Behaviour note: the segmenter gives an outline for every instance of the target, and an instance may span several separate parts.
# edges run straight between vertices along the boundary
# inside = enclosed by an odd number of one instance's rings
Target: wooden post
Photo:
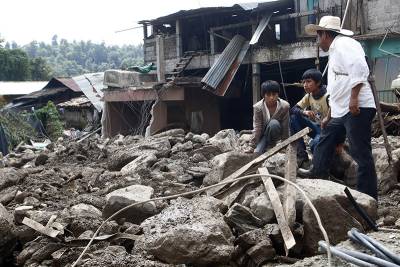
[[[213,55],[215,54],[215,40],[214,31],[212,30],[210,30],[210,54]]]
[[[261,84],[260,77],[260,64],[258,63],[253,63],[252,66],[252,87],[253,105],[261,99],[260,92],[260,82]]]
[[[253,63],[252,66],[252,89],[253,105],[261,99],[260,92],[260,82],[261,84],[260,77],[260,64],[258,63]],[[257,24],[253,23],[252,24],[252,33],[253,35],[257,27]]]
[[[288,225],[292,228],[295,222],[296,216],[296,211],[295,207],[296,199],[296,194],[297,192],[295,187],[287,183],[284,190],[284,211]],[[292,143],[287,147],[286,158],[287,162],[285,168],[285,179],[286,179],[292,182],[296,182],[297,170],[297,143]]]
[[[270,177],[262,177],[262,180],[274,210],[275,216],[279,226],[284,242],[285,247],[286,255],[288,255],[288,251],[293,247],[294,247],[296,243],[295,239],[287,222],[285,216],[282,204],[280,200],[278,192],[277,192],[272,180]],[[267,168],[258,168],[258,172],[263,175],[269,175]]]
[[[181,22],[180,20],[176,20],[176,50],[177,58],[183,57],[182,56],[182,35],[181,37],[182,31],[181,26]]]
[[[157,74],[158,82],[164,82],[165,80],[165,66],[164,47],[164,40],[163,36],[159,35],[157,35],[156,39],[156,43],[157,63]]]

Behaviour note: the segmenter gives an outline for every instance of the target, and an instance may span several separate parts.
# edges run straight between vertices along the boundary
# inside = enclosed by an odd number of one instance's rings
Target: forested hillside
[[[0,40],[0,80],[45,80],[49,77],[54,76],[73,76],[85,73],[102,71],[113,68],[118,68],[125,69],[130,66],[143,64],[143,50],[141,45],[108,46],[104,43],[97,44],[90,41],[77,41],[69,42],[64,39],[59,39],[56,34],[52,39],[50,44],[42,42],[33,41],[27,45],[20,46],[14,42],[11,43]]]

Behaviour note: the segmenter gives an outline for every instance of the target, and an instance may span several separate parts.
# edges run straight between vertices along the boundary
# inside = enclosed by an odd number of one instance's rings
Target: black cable
[[[344,191],[347,197],[353,206],[359,214],[374,231],[378,231],[378,227],[375,223],[368,215],[366,211],[360,206],[358,204],[350,192],[350,191],[347,186]]]

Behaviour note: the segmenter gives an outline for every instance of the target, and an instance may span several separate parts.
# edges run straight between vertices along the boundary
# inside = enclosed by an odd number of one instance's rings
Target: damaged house
[[[396,98],[390,89],[391,81],[398,75],[400,64],[400,27],[399,23],[400,5],[393,5],[391,0],[351,0],[346,12],[346,1],[310,0],[280,0],[269,2],[238,4],[228,7],[208,7],[191,10],[184,10],[155,19],[142,21],[144,37],[144,63],[156,65],[157,70],[146,73],[110,70],[105,73],[104,83],[105,87],[104,92],[103,134],[108,137],[119,133],[152,134],[174,127],[179,127],[195,132],[204,132],[213,134],[224,128],[239,130],[252,128],[252,105],[260,99],[260,82],[271,79],[282,83],[281,97],[288,100],[292,106],[305,94],[300,83],[302,73],[309,68],[319,68],[322,72],[327,62],[327,54],[317,48],[315,38],[305,35],[304,26],[310,23],[318,23],[319,18],[325,15],[345,16],[344,27],[353,31],[356,39],[362,42],[367,55],[372,61],[376,77],[376,82],[382,101],[393,102]],[[379,17],[386,17],[385,21],[378,20]]]

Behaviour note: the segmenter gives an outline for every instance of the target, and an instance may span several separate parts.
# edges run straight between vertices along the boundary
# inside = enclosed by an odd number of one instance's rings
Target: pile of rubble
[[[234,130],[223,130],[211,138],[206,134],[198,135],[175,129],[147,138],[136,136],[120,136],[104,140],[95,135],[81,142],[60,141],[48,145],[45,151],[21,146],[14,152],[1,159],[0,180],[0,265],[35,266],[72,266],[96,230],[104,223],[93,243],[83,257],[79,266],[179,266],[257,266],[287,262],[317,254],[318,246],[317,242],[323,238],[311,209],[299,193],[296,198],[296,217],[291,229],[297,244],[290,251],[289,257],[285,256],[285,243],[271,202],[261,179],[248,180],[234,196],[221,197],[213,196],[207,191],[201,194],[169,200],[151,201],[128,209],[106,222],[107,218],[122,208],[131,204],[155,198],[185,193],[220,182],[247,163],[255,159],[258,155],[245,153],[249,140],[249,134],[238,135]],[[305,191],[318,211],[331,242],[335,244],[346,239],[346,233],[351,228],[368,229],[366,225],[348,201],[344,192],[345,185],[325,180],[297,179],[296,183]],[[374,139],[374,152],[382,194],[398,192],[398,169],[400,165],[400,143],[394,138],[390,138],[396,163],[389,167],[381,139]],[[376,201],[364,194],[352,190],[353,196],[372,218],[377,218],[387,224],[400,224],[399,217],[393,198],[383,196],[385,208],[378,211]],[[271,156],[261,165],[274,174],[284,175],[286,158],[284,151]],[[355,164],[347,160],[341,173],[343,182],[351,181],[355,175]],[[278,194],[284,199],[284,184],[274,181]]]

